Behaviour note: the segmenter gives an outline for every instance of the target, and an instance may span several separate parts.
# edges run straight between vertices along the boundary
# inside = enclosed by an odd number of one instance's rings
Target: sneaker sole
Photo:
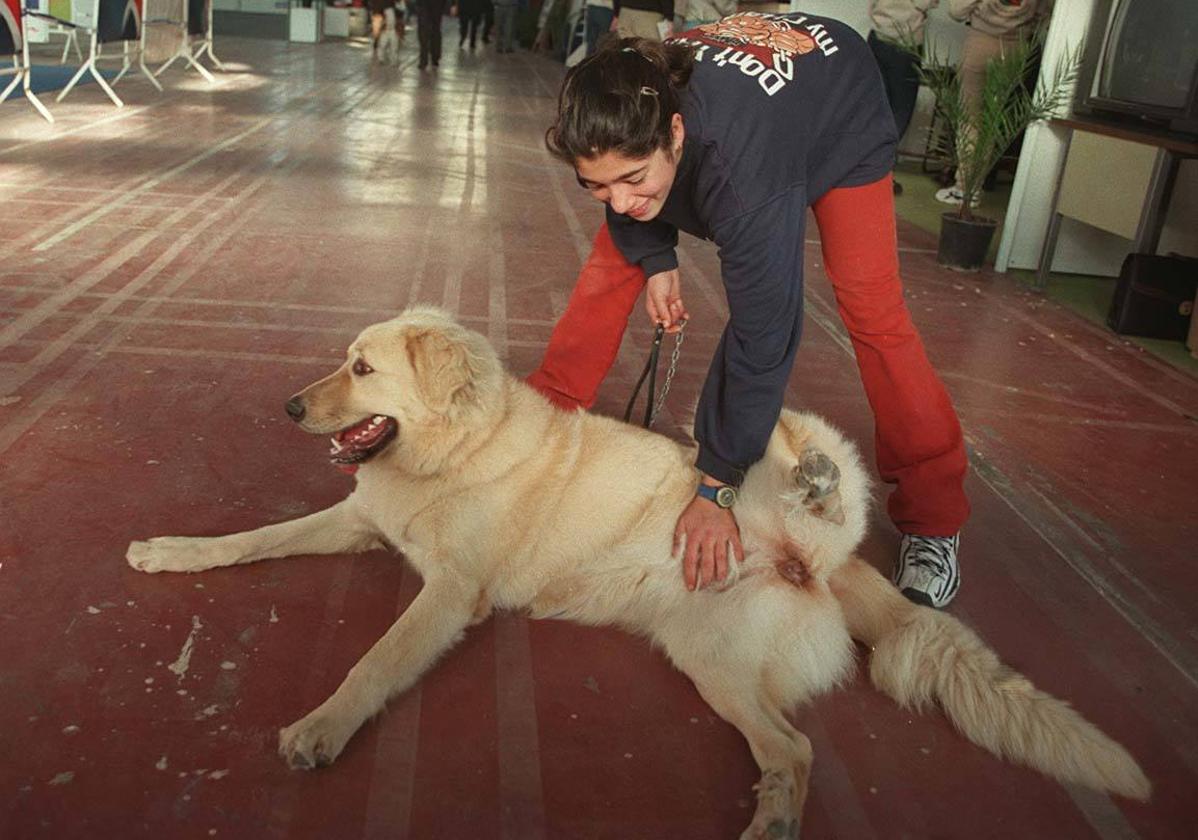
[[[912,588],[903,588],[900,593],[910,601],[916,604],[934,609],[937,609],[931,598],[925,593]]]

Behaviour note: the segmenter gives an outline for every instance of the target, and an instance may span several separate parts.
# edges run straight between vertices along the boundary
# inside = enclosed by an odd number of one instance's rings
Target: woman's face
[[[625,214],[638,221],[646,222],[656,217],[663,206],[673,184],[681,152],[684,133],[681,115],[675,113],[671,126],[671,146],[669,150],[657,149],[648,157],[641,159],[631,159],[614,152],[607,152],[592,158],[579,159],[575,165],[578,182],[597,199],[611,206],[615,212]]]

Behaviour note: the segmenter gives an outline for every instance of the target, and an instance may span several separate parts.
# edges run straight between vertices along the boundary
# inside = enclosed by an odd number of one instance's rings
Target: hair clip
[[[642,86],[639,91],[640,95],[649,95],[655,97],[659,95],[657,90],[647,86]]]
[[[657,66],[653,60],[649,57],[635,48],[630,46],[622,47],[620,51],[624,53],[631,53],[635,54],[655,67]]]

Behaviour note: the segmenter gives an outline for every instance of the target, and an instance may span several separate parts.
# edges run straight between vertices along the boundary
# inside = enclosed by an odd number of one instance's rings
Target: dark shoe
[[[900,182],[894,181],[893,184],[893,194],[896,196],[901,196],[903,193],[903,188]]]

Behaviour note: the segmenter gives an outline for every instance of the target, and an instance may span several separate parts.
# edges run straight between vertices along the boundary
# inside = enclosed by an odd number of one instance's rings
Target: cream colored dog
[[[787,721],[787,711],[844,680],[855,668],[853,638],[870,646],[873,684],[907,707],[939,704],[962,734],[996,754],[1066,780],[1144,800],[1151,786],[1128,753],[1067,706],[1003,665],[977,637],[951,616],[911,604],[869,565],[851,554],[865,532],[869,486],[857,452],[838,432],[817,417],[784,411],[763,459],[749,471],[735,508],[747,556],[720,587],[688,592],[671,542],[676,520],[696,490],[693,453],[665,437],[599,416],[561,411],[505,372],[487,340],[434,309],[418,308],[361,332],[338,371],[303,390],[286,407],[306,432],[334,435],[333,461],[361,465],[354,493],[328,510],[245,533],[215,538],[166,537],[131,544],[127,561],[142,572],[193,572],[287,555],[352,552],[388,545],[400,551],[424,579],[423,590],[321,706],[280,732],[280,752],[293,767],[327,766],[387,699],[413,685],[433,662],[494,608],[622,628],[652,637],[690,678],[713,709],[743,733],[761,770],[757,810],[744,838],[796,836],[813,760],[810,741]]]

